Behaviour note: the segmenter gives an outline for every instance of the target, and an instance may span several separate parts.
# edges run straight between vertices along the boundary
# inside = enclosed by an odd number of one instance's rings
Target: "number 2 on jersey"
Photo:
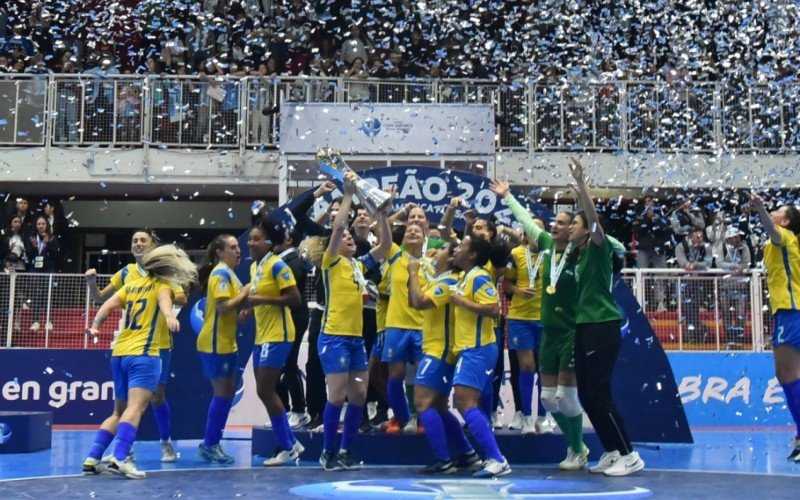
[[[139,321],[142,314],[147,306],[147,299],[140,299],[135,302],[128,302],[126,312],[126,329],[131,330],[138,330],[142,328],[142,326]]]

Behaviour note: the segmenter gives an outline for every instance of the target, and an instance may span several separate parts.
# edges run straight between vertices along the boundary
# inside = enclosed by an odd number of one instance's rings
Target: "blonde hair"
[[[168,283],[173,287],[178,286],[188,288],[197,282],[198,275],[196,267],[185,252],[174,245],[165,245],[154,248],[143,255],[142,260],[142,267],[149,274]]]
[[[328,245],[329,239],[328,237],[313,236],[315,237],[309,237],[303,240],[298,247],[300,255],[304,256],[309,261],[313,264],[318,267],[321,265],[323,255]]]

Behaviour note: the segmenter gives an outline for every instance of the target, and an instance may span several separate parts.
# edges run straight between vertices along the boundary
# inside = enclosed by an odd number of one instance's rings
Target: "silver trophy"
[[[329,175],[340,182],[344,181],[345,176],[351,173],[356,177],[356,195],[362,205],[372,214],[374,214],[386,208],[392,201],[392,196],[388,193],[379,189],[358,176],[343,160],[340,153],[330,148],[326,148],[318,151],[316,157],[319,163],[319,170]]]

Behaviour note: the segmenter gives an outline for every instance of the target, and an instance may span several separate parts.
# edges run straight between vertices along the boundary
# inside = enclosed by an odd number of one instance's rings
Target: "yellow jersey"
[[[391,278],[390,285],[390,296],[387,311],[386,328],[391,328],[417,330],[423,330],[423,319],[422,312],[414,309],[409,304],[408,281],[409,276],[408,267],[411,256],[399,246],[393,243],[386,259],[389,264],[389,270]],[[433,270],[428,258],[422,258],[419,272],[420,286],[424,288],[428,281],[427,276],[432,276]]]
[[[296,286],[295,278],[291,270],[283,260],[270,252],[259,263],[253,262],[250,269],[251,283],[251,293],[262,297],[275,298],[280,297],[283,290]],[[290,308],[267,304],[261,304],[254,307],[256,326],[255,344],[262,344],[270,342],[293,342],[295,338],[295,331]]]
[[[217,300],[228,300],[236,297],[242,290],[242,284],[233,270],[221,261],[212,271],[208,281],[203,325],[197,340],[197,350],[204,353],[229,354],[237,352],[236,331],[239,311],[235,308],[225,313],[217,313]]]
[[[172,291],[172,287],[167,283],[152,277],[144,277],[137,279],[129,279],[123,287],[114,294],[123,301],[126,316],[124,328],[117,339],[112,352],[112,356],[159,356],[159,351],[156,327],[158,318],[165,322],[158,303],[158,294],[164,289]]]
[[[363,329],[364,284],[365,282],[364,273],[376,265],[372,255],[368,253],[357,259],[347,258],[341,255],[331,256],[327,251],[323,254],[322,265],[323,280],[325,291],[325,309],[323,313],[321,330],[324,334],[361,337]]]
[[[780,243],[776,245],[770,240],[764,245],[764,265],[767,275],[767,282],[770,299],[771,312],[774,314],[781,310],[795,310],[800,309],[800,295],[800,247],[797,236],[793,232],[782,227],[776,226],[781,238]]]
[[[118,291],[127,283],[147,276],[147,273],[137,263],[127,265],[112,276],[110,282],[114,289]],[[172,334],[167,327],[165,317],[159,314],[156,326],[156,344],[159,349],[172,349],[173,345],[172,338]],[[181,286],[172,287],[173,297],[186,294]]]
[[[507,316],[508,319],[532,321],[539,321],[541,317],[541,312],[543,281],[544,274],[542,264],[545,253],[537,253],[526,245],[514,248],[511,252],[511,256],[503,279],[515,282],[517,287],[526,288],[531,287],[530,280],[530,275],[535,272],[533,288],[535,292],[533,297],[527,298],[521,293],[514,293],[511,299]]]
[[[430,299],[435,305],[435,308],[422,310],[424,320],[422,342],[422,353],[445,361],[451,364],[456,363],[456,357],[453,353],[453,349],[455,333],[455,308],[450,304],[451,288],[457,285],[458,280],[455,274],[450,271],[436,278],[423,289],[424,295]]]
[[[455,314],[456,330],[454,346],[454,352],[457,356],[464,349],[484,346],[495,342],[494,325],[494,318],[490,316],[479,316],[465,307],[455,307]],[[499,304],[498,292],[491,277],[485,268],[476,266],[461,277],[456,286],[457,292],[466,299],[479,304]]]
[[[376,305],[376,318],[377,332],[384,332],[386,328],[386,319],[389,300],[380,296],[381,295],[388,294],[388,286],[390,278],[390,273],[388,272],[389,264],[384,260],[381,264],[380,268],[381,274],[381,279],[377,286],[380,295],[379,295]]]

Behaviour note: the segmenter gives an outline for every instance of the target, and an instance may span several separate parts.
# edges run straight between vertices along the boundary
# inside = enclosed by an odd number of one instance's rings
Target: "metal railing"
[[[496,149],[534,152],[555,150],[707,153],[720,150],[795,153],[800,146],[800,84],[738,86],[714,82],[611,81],[607,82],[544,83],[459,80],[387,80],[328,77],[221,77],[110,75],[0,75],[0,145],[111,146],[203,147],[277,147],[280,110],[282,102],[489,103],[495,108]]]
[[[770,351],[773,320],[769,307],[763,273],[757,269],[738,274],[722,271],[690,273],[677,269],[626,269],[621,275],[637,298],[656,335],[666,350],[679,351]],[[91,300],[82,274],[0,273],[0,310],[5,311],[5,339],[0,345],[4,347],[65,348],[108,348],[121,318],[121,312],[115,312],[105,324],[96,343],[83,334],[100,306]],[[314,303],[313,274],[310,274],[304,296],[309,303]],[[111,275],[102,273],[97,279],[98,288],[107,287]]]

